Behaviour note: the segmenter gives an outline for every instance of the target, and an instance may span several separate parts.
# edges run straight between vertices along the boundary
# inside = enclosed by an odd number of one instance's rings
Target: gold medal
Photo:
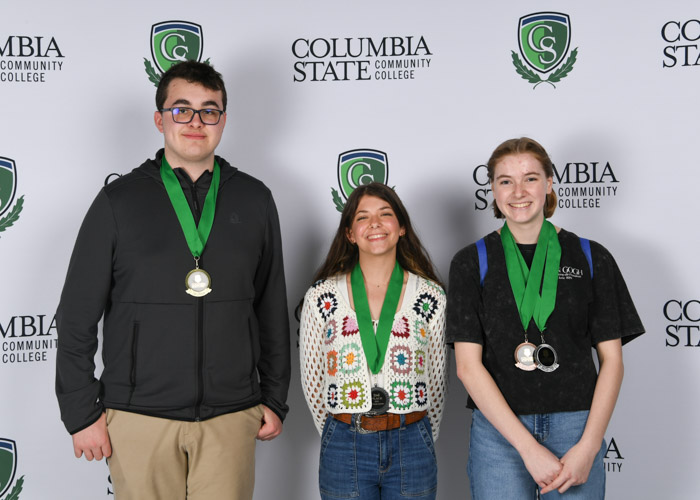
[[[208,273],[202,269],[198,268],[195,268],[188,273],[186,277],[186,293],[196,297],[201,297],[211,292],[211,279]]]
[[[516,362],[515,366],[520,369],[526,371],[534,371],[537,367],[535,360],[534,354],[536,350],[536,346],[531,343],[526,341],[526,342],[519,344],[516,348],[514,355]]]

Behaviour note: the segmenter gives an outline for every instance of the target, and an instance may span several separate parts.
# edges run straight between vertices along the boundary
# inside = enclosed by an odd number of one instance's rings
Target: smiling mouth
[[[385,234],[375,234],[367,237],[368,240],[372,241],[384,238],[388,235]]]
[[[530,206],[531,204],[531,202],[522,202],[518,203],[510,203],[509,205],[514,208],[526,208]]]

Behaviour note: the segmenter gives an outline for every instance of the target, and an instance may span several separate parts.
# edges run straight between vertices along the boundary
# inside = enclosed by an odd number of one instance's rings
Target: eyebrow
[[[393,210],[391,206],[389,205],[387,205],[382,207],[377,210],[378,211],[387,210],[385,209]],[[367,213],[370,211],[366,210],[357,210],[355,215],[362,213]]]
[[[541,176],[542,174],[541,172],[533,171],[529,172],[527,172],[522,175],[525,176],[529,176],[534,175]],[[496,179],[505,178],[509,178],[513,177],[511,175],[501,174],[496,177]]]
[[[215,107],[220,110],[220,106],[219,103],[213,100],[209,100],[202,103],[202,105],[206,108],[211,107]],[[177,99],[172,105],[173,107],[177,105],[186,105],[191,106],[192,104],[189,100],[182,98],[181,99]]]

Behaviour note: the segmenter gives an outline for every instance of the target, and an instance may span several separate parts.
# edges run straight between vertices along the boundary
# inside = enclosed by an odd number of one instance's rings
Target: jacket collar
[[[156,154],[154,159],[147,160],[139,167],[135,169],[135,170],[155,179],[158,182],[162,184],[162,180],[160,176],[160,170],[161,160],[164,153],[164,149],[160,149]],[[236,175],[238,169],[227,162],[226,160],[219,156],[215,156],[216,160],[219,164],[221,169],[220,186]]]

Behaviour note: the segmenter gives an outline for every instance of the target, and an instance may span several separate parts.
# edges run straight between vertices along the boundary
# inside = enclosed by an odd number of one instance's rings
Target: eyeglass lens
[[[194,109],[185,107],[172,108],[173,121],[180,123],[189,123],[193,118],[196,111]],[[203,109],[198,111],[202,123],[212,125],[217,124],[219,121],[221,112],[219,110],[211,109]]]

